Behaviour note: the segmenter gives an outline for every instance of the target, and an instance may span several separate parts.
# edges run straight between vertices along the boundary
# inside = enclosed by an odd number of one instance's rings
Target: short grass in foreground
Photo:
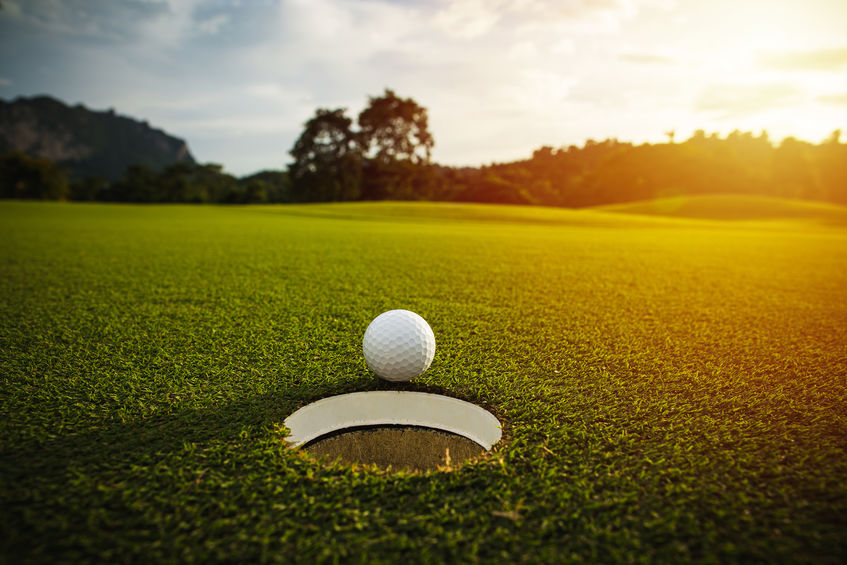
[[[289,562],[342,561],[636,562],[739,561],[843,563],[847,558],[847,360],[847,230],[802,218],[755,223],[653,218],[608,212],[427,204],[375,204],[239,208],[6,203],[0,210],[0,560],[39,562]],[[285,448],[283,419],[302,405],[329,395],[391,387],[370,375],[361,356],[361,335],[374,315],[391,308],[406,308],[424,315],[436,333],[437,351],[430,371],[407,388],[451,395],[481,404],[504,422],[504,440],[490,453],[453,471],[416,474],[322,464],[306,453]]]

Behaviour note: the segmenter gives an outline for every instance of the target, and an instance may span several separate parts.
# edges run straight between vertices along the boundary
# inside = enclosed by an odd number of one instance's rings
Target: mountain
[[[195,163],[184,140],[172,136],[143,122],[115,114],[113,110],[101,111],[90,110],[81,105],[71,107],[49,96],[38,96],[31,98],[18,98],[11,102],[0,100],[0,154],[16,151],[58,163],[69,169],[71,178],[99,175],[113,180],[120,178],[129,165],[145,165],[157,171],[176,162]]]

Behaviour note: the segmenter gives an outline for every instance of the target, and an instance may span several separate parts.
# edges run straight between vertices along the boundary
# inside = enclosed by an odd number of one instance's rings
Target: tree
[[[158,198],[166,202],[186,202],[191,198],[192,192],[192,175],[194,167],[192,164],[182,162],[170,165],[158,174],[156,183],[159,188],[159,193]]]
[[[346,116],[344,109],[329,110],[321,108],[305,125],[305,129],[296,142],[290,153],[294,160],[289,170],[295,198],[302,201],[322,201],[353,200],[359,197],[361,189],[361,152],[357,137],[351,129],[352,120]]]
[[[266,201],[272,203],[291,201],[291,185],[288,174],[282,171],[266,170],[240,179],[239,183],[238,192],[234,193],[227,201],[232,202],[254,203],[262,200],[262,190]]]
[[[103,195],[103,199],[109,201],[134,202],[156,202],[163,201],[159,191],[157,173],[145,165],[129,165],[120,180],[114,183]]]
[[[822,199],[812,166],[811,153],[812,145],[792,137],[785,137],[773,153],[773,169],[775,178],[778,179],[777,194],[792,198],[815,199]]]
[[[188,193],[183,201],[196,203],[209,202],[220,202],[225,201],[228,194],[237,189],[237,180],[223,170],[223,165],[215,163],[193,165]]]
[[[104,199],[106,194],[110,186],[109,180],[100,175],[93,175],[72,181],[70,188],[70,199],[76,201],[95,201]]]
[[[814,148],[815,166],[822,184],[826,189],[826,199],[841,204],[847,204],[847,144],[840,143],[841,129],[835,129],[825,142]]]
[[[0,158],[0,197],[5,198],[50,200],[66,200],[70,192],[68,178],[64,169],[58,165],[48,160],[32,157],[19,152],[13,152]]]
[[[364,170],[363,197],[367,199],[414,199],[423,197],[432,192],[433,170],[428,166],[434,142],[428,128],[427,110],[410,98],[400,98],[391,89],[386,89],[383,96],[369,98],[369,105],[358,116],[359,138],[363,153],[368,157]]]
[[[429,131],[427,111],[410,98],[399,98],[391,89],[386,89],[382,97],[370,97],[368,107],[360,113],[358,120],[362,145],[366,154],[371,155],[383,163],[406,160],[416,164],[424,164],[429,162],[434,141]]]

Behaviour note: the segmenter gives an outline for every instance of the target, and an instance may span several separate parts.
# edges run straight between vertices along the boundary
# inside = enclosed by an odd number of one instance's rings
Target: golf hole
[[[400,391],[376,391],[348,394],[325,398],[301,408],[287,418],[284,423],[291,432],[286,439],[293,448],[301,447],[315,456],[332,461],[340,459],[343,463],[358,464],[373,464],[381,467],[422,471],[438,469],[451,469],[465,461],[478,457],[491,448],[502,436],[501,424],[491,413],[480,407],[468,402],[436,394]]]
[[[315,456],[330,462],[338,460],[347,464],[372,464],[384,468],[424,471],[440,469],[450,469],[464,462],[481,456],[486,450],[478,444],[460,435],[426,428],[395,426],[388,427],[376,426],[343,430],[317,439],[303,446],[304,450]]]

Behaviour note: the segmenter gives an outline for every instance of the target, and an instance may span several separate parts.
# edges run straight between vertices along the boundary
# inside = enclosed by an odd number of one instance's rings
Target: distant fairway
[[[847,208],[827,203],[756,196],[722,195],[706,195],[704,196],[678,196],[647,201],[595,207],[594,211],[630,214],[716,220],[778,221],[793,220],[805,221],[808,225],[820,224],[847,227]]]
[[[253,207],[88,205],[0,202],[0,563],[35,562],[440,562],[847,562],[847,230],[835,220],[845,209],[826,205],[814,214],[758,213],[720,222],[713,216],[677,212],[668,217],[628,210],[569,210],[481,205],[374,203]],[[284,446],[283,418],[311,400],[346,392],[396,388],[370,375],[361,354],[361,336],[372,317],[392,307],[414,310],[430,321],[438,347],[430,370],[406,388],[447,394],[479,403],[504,421],[504,439],[488,456],[448,473],[408,474],[324,464]]]

